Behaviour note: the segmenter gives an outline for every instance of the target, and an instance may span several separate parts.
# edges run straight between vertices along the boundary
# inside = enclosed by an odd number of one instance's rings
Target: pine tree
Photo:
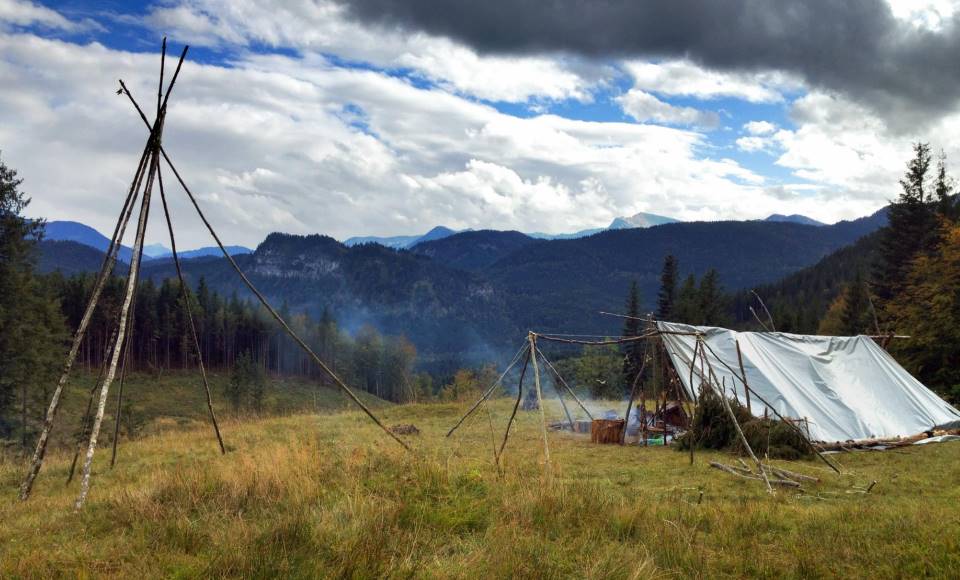
[[[702,324],[702,316],[701,305],[695,277],[691,274],[685,280],[679,292],[676,307],[675,317],[677,322],[688,324]]]
[[[674,315],[675,305],[677,297],[677,284],[678,266],[676,258],[672,255],[668,255],[665,257],[661,277],[661,284],[658,296],[657,312],[656,316],[658,320],[671,320]]]
[[[640,305],[639,286],[635,280],[630,287],[626,304],[626,316],[622,334],[622,338],[635,337],[641,335]],[[624,343],[624,354],[622,374],[627,388],[632,385],[642,366],[643,348],[642,341],[637,340]]]
[[[728,324],[728,317],[726,313],[726,298],[720,283],[719,274],[715,269],[711,269],[702,277],[698,292],[699,310],[701,318],[700,324],[711,326],[723,326]]]
[[[870,309],[870,300],[868,287],[861,273],[857,271],[854,279],[846,288],[844,294],[844,303],[840,315],[842,334],[848,336],[863,334],[871,325],[872,315]]]
[[[47,387],[54,379],[62,355],[66,332],[63,315],[53,293],[38,281],[34,273],[37,241],[43,236],[44,221],[29,220],[21,214],[31,201],[19,188],[22,183],[16,172],[0,161],[0,437],[9,437],[18,422],[21,444],[27,447],[29,436],[44,407]],[[19,412],[18,420],[14,419],[14,408],[16,401]]]
[[[934,198],[937,204],[937,211],[941,217],[950,220],[954,220],[958,218],[958,207],[956,202],[952,196],[955,184],[954,180],[947,174],[946,154],[942,149],[937,161],[937,169],[934,184]]]
[[[925,143],[915,143],[914,156],[908,163],[904,177],[900,181],[902,191],[897,200],[891,203],[888,216],[888,224],[881,236],[880,259],[874,274],[874,291],[881,304],[885,304],[897,294],[911,268],[911,262],[922,252],[931,250],[936,243],[936,220],[926,188],[926,181],[931,162],[930,146]]]

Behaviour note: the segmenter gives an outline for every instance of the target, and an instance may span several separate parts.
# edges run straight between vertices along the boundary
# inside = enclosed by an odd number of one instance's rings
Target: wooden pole
[[[590,412],[573,390],[566,382],[557,370],[551,363],[538,347],[536,352],[539,352],[542,359],[553,374],[556,380],[558,380],[565,389],[578,404],[591,421],[594,418]]]
[[[690,453],[689,458],[691,467],[694,463],[694,448],[697,442],[695,438],[694,421],[694,417],[692,417],[691,417],[688,431],[690,436],[689,444],[690,448]],[[697,354],[700,346],[700,341],[697,339],[690,363],[689,380],[690,390],[692,394],[695,391],[692,380],[693,378]],[[695,407],[697,403],[697,399],[695,397]],[[694,410],[694,416],[695,416],[695,408]]]
[[[503,440],[500,447],[499,452],[496,456],[498,458],[503,456],[503,452],[508,439],[511,428],[519,407],[522,397],[523,382],[530,358],[528,356],[524,362],[519,378],[517,392],[517,397],[513,409],[506,426]]]
[[[634,379],[632,384],[624,419],[624,427],[621,439],[621,444],[625,443],[626,434],[629,426],[630,414],[640,379],[644,371],[648,353],[644,352],[644,357],[641,364],[641,367]],[[647,346],[649,343],[645,343]]]
[[[747,385],[747,381],[740,347],[738,339],[735,339],[735,343],[741,376],[740,377],[744,387],[746,404],[748,411],[752,413],[750,393],[750,390]]]
[[[534,375],[534,381],[541,418],[541,423],[544,446],[544,451],[545,465],[548,479],[552,474],[552,470],[547,433],[545,413],[542,396],[539,371],[536,356],[536,340],[534,335],[531,331],[528,335],[528,339],[530,343],[530,359],[532,364]]]
[[[184,309],[187,315],[190,330],[197,357],[209,415],[218,443],[222,455],[226,453],[225,446],[213,406],[211,392],[204,364],[201,347],[192,311],[189,294],[179,258],[173,228],[162,179],[162,171],[158,170],[157,176],[160,195],[171,246],[171,251],[177,274],[181,291],[181,297],[184,303]]]
[[[120,424],[122,415],[122,405],[125,381],[127,376],[134,326],[137,298],[137,290],[135,285],[133,299],[130,308],[130,315],[128,321],[128,327],[122,359],[115,417],[115,427],[113,436],[110,465],[111,469],[115,466],[118,445]],[[139,259],[142,263],[143,249],[143,245],[141,245]],[[149,207],[147,213],[147,219],[149,219]],[[164,53],[166,43],[164,38]]]
[[[122,208],[112,237],[83,315],[75,333],[71,348],[67,356],[59,379],[52,396],[28,471],[21,485],[19,500],[24,501],[29,498],[33,484],[42,467],[51,432],[58,412],[62,393],[82,344],[100,297],[108,279],[113,270],[117,260],[123,237],[137,199],[147,163],[149,148],[149,140],[145,146]]]
[[[474,404],[447,433],[445,437],[450,437],[463,423],[495,390],[499,386],[506,375],[524,355],[529,347],[528,343],[524,343],[511,362],[506,368],[495,382],[488,388]]]
[[[552,381],[552,385],[559,401],[570,425],[571,431],[573,431],[575,427],[573,419],[571,414],[563,398],[559,388],[557,386],[557,380]],[[537,351],[540,355],[541,359],[545,360],[541,352],[538,348]]]
[[[108,343],[102,354],[102,358],[98,375],[91,387],[89,393],[87,405],[75,443],[75,451],[66,482],[67,485],[72,482],[75,472],[76,465],[83,447],[83,443],[87,435],[92,412],[92,405],[94,398],[95,392],[106,369],[107,360],[112,344],[116,337],[116,331],[114,330]]]
[[[99,401],[91,430],[90,437],[82,472],[80,491],[74,507],[79,510],[83,506],[89,489],[92,472],[93,459],[96,449],[110,386],[114,378],[121,353],[127,328],[127,320],[136,285],[139,268],[139,253],[143,243],[152,190],[159,159],[156,150],[163,124],[162,118],[157,123],[158,129],[151,136],[152,146],[150,169],[144,187],[140,213],[124,300],[121,308],[117,339],[113,350],[109,367],[100,388]]]

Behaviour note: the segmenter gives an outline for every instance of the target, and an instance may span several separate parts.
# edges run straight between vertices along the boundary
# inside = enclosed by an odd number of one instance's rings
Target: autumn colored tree
[[[906,277],[904,287],[888,305],[888,312],[897,331],[910,334],[911,339],[893,342],[890,348],[898,360],[924,383],[955,400],[960,400],[960,224],[945,222],[941,239],[933,254],[920,256],[914,260]]]

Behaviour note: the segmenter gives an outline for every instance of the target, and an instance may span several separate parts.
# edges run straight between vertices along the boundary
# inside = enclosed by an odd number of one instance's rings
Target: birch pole
[[[540,379],[539,370],[536,355],[536,347],[535,336],[532,332],[528,334],[528,339],[530,343],[530,360],[533,368],[535,388],[541,417],[541,423],[544,446],[545,467],[549,478],[552,474],[552,468],[550,456],[545,414],[543,403]]]
[[[156,124],[157,128],[151,136],[151,150],[150,169],[145,183],[129,274],[127,280],[125,296],[122,304],[117,338],[113,351],[109,367],[101,385],[97,410],[91,429],[89,442],[83,467],[80,490],[75,505],[75,510],[82,508],[89,490],[93,460],[104,415],[110,386],[115,376],[119,359],[123,349],[130,307],[136,287],[140,263],[140,253],[146,228],[152,189],[159,162],[159,138],[163,123],[162,117]]]
[[[106,282],[115,266],[125,231],[135,205],[148,158],[149,141],[143,152],[119,217],[104,260],[94,285],[92,293],[74,336],[73,342],[64,363],[63,369],[52,396],[29,468],[20,489],[19,500],[24,501],[29,498],[33,484],[41,469],[51,432],[58,412],[63,390],[67,381]]]

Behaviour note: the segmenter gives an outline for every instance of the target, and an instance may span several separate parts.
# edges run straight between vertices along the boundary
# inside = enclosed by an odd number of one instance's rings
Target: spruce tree
[[[677,322],[696,325],[702,323],[702,316],[699,295],[694,275],[690,274],[685,280],[678,294],[675,312],[675,318]]]
[[[870,300],[868,288],[860,271],[856,272],[854,279],[847,287],[844,293],[844,301],[840,316],[842,334],[850,336],[864,333],[870,327],[872,315],[870,311]]]
[[[726,313],[726,298],[720,283],[719,274],[715,269],[710,269],[701,280],[698,295],[700,317],[700,324],[712,326],[725,326],[728,322],[728,317]]]
[[[623,338],[634,337],[641,335],[640,304],[639,287],[635,280],[630,287],[626,304],[626,314],[628,318],[625,319],[622,335]],[[623,379],[628,390],[633,383],[642,366],[643,348],[642,341],[637,340],[624,343]]]
[[[656,314],[657,319],[666,321],[671,320],[674,315],[675,305],[677,297],[677,282],[678,268],[676,259],[672,254],[665,257],[661,276],[661,283],[658,295],[657,313]]]
[[[28,219],[21,214],[31,201],[20,189],[22,182],[14,169],[8,168],[0,159],[0,438],[9,436],[19,426],[21,444],[29,446],[29,437],[43,412],[46,387],[55,379],[66,338],[66,327],[58,302],[48,287],[40,282],[35,275],[36,247],[43,234],[44,221]]]
[[[954,190],[955,182],[947,173],[946,154],[942,149],[938,157],[936,173],[934,179],[934,199],[937,205],[937,211],[941,217],[950,220],[955,220],[959,217],[957,205],[952,195]]]
[[[925,143],[915,143],[914,156],[908,163],[904,177],[900,181],[902,190],[898,199],[889,205],[888,226],[881,232],[880,257],[874,273],[874,292],[883,305],[893,298],[901,288],[915,258],[922,252],[932,250],[936,244],[936,218],[930,203],[931,199],[927,192],[926,183],[931,161],[930,146]]]

